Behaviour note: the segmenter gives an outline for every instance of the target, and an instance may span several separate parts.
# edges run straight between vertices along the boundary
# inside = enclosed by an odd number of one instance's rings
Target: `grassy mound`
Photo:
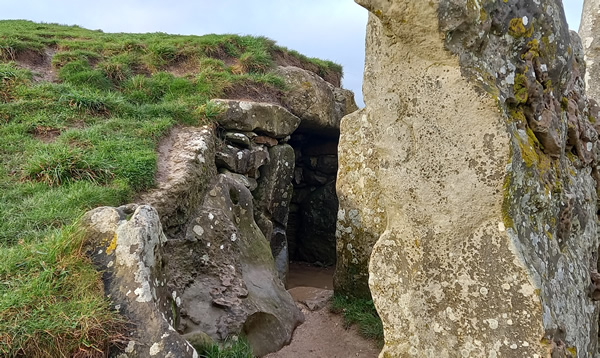
[[[131,199],[134,194],[152,187],[156,168],[156,144],[173,125],[197,125],[209,122],[219,111],[207,102],[214,97],[242,98],[247,97],[277,102],[285,88],[282,79],[268,72],[277,64],[292,64],[311,70],[333,83],[341,78],[341,67],[331,62],[308,58],[275,45],[273,41],[262,37],[228,35],[176,36],[161,33],[147,34],[107,34],[78,27],[34,23],[26,21],[0,21],[0,255],[3,259],[0,263],[0,356],[72,356],[85,357],[102,356],[110,342],[118,341],[121,318],[109,309],[99,277],[81,251],[81,240],[76,228],[76,221],[85,211],[100,205],[121,205]]]

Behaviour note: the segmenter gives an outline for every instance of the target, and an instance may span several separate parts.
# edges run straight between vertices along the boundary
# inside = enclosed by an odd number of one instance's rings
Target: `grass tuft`
[[[222,345],[215,343],[201,347],[198,353],[199,353],[200,358],[254,358],[251,347],[246,339],[242,337],[235,339],[229,339]]]
[[[40,243],[22,243],[2,250],[3,258],[0,263],[0,354],[4,357],[104,357],[110,344],[120,339],[125,324],[115,311],[111,311],[108,300],[104,297],[100,274],[93,269],[88,259],[82,251],[83,236],[75,224],[65,227]]]
[[[358,326],[359,331],[365,338],[375,340],[381,348],[384,342],[383,327],[381,320],[376,310],[372,300],[351,297],[343,295],[335,294],[331,302],[331,311],[338,314],[342,314],[344,319],[345,329],[355,324]]]

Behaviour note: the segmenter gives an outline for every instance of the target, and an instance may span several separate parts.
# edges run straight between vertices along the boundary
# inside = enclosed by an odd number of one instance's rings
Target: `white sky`
[[[99,1],[74,0],[0,0],[1,11],[0,19],[24,19],[43,22],[77,25],[91,29],[101,29],[106,32],[164,32],[174,34],[187,34],[228,33],[260,35],[273,39],[280,45],[296,50],[308,56],[332,60],[344,66],[343,86],[355,92],[358,105],[362,106],[361,86],[364,63],[364,45],[367,11],[350,0],[302,0],[298,1],[266,0],[109,0]],[[578,30],[583,0],[563,0],[568,21],[572,30]]]

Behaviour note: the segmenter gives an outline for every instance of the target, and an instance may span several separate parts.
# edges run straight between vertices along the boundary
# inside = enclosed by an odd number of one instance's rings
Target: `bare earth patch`
[[[264,358],[374,358],[378,357],[380,350],[375,342],[362,337],[354,326],[346,329],[341,315],[330,312],[329,307],[329,300],[333,294],[333,267],[317,267],[303,262],[291,262],[288,280],[288,290],[301,309],[305,316],[305,322],[296,328],[290,345],[283,347],[280,351],[269,354]]]
[[[36,82],[57,82],[57,76],[55,71],[51,64],[53,55],[57,51],[52,48],[46,48],[43,53],[32,50],[26,50],[16,56],[16,64],[33,72],[33,80]]]
[[[317,311],[312,312],[305,307],[302,308],[305,318],[305,322],[296,329],[293,336],[291,344],[278,351],[264,357],[269,358],[348,358],[352,357],[367,358],[374,358],[378,357],[380,351],[374,342],[365,339],[359,334],[355,328],[345,329],[342,316],[331,313],[328,306]]]

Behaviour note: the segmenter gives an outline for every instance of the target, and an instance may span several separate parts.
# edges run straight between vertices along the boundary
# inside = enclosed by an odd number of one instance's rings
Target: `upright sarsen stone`
[[[600,87],[598,83],[600,80],[600,39],[600,0],[584,0],[583,8],[579,31],[585,54],[585,58],[587,69],[585,78],[587,93],[590,98],[597,101],[600,100]]]
[[[580,42],[568,30],[560,0],[461,1],[357,0],[371,12],[368,25],[364,88],[366,109],[343,118],[337,191],[340,201],[338,251],[362,248],[361,257],[370,249],[369,242],[375,238],[369,265],[369,287],[384,324],[385,346],[380,357],[595,357],[597,350],[598,305],[590,296],[591,273],[595,272],[597,251],[596,183],[592,174],[598,159],[597,136],[583,84],[585,70]],[[338,265],[337,283],[342,270],[351,271],[348,261]]]

